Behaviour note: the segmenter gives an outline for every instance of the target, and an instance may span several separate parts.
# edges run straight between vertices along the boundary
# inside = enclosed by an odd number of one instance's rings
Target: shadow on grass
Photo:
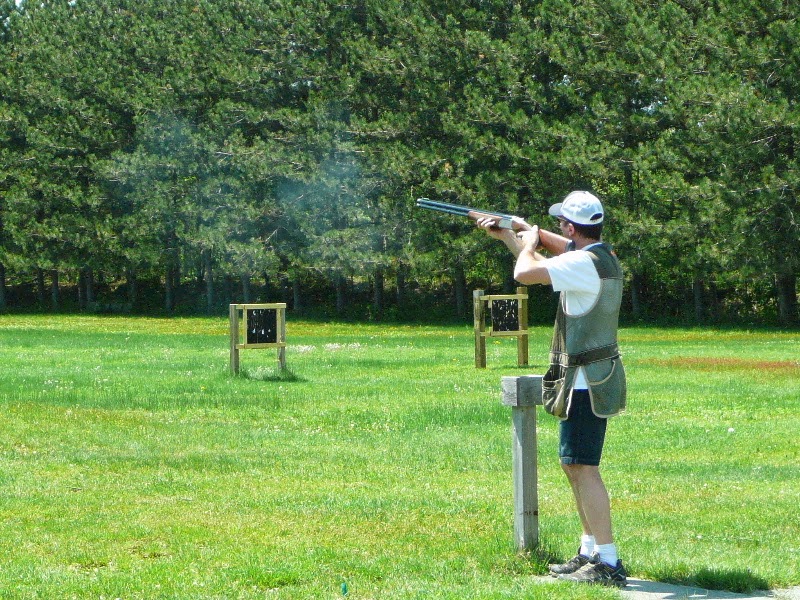
[[[254,369],[242,369],[239,374],[234,376],[243,379],[257,381],[290,383],[307,381],[306,379],[295,374],[291,369],[269,368],[258,368]]]
[[[744,570],[733,570],[703,568],[693,572],[682,569],[672,569],[665,571],[652,573],[655,580],[682,586],[690,586],[710,590],[718,590],[744,594],[756,591],[769,589],[769,582],[751,572]]]

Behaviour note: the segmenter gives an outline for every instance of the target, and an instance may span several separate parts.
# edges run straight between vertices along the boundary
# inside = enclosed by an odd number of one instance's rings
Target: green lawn
[[[343,583],[353,599],[416,598],[479,599],[521,598],[618,598],[617,591],[540,582],[547,559],[572,556],[579,532],[568,489],[556,458],[557,424],[543,413],[539,421],[541,551],[530,557],[516,553],[512,538],[510,410],[499,403],[501,376],[544,372],[550,327],[532,328],[530,368],[517,369],[514,340],[489,340],[487,370],[474,369],[472,328],[331,324],[288,321],[287,374],[277,373],[275,350],[242,350],[242,376],[228,374],[227,320],[0,315],[0,516],[0,598],[343,598]],[[629,379],[629,411],[610,423],[604,473],[612,498],[619,551],[633,576],[740,591],[800,584],[800,332],[629,328],[620,333]]]

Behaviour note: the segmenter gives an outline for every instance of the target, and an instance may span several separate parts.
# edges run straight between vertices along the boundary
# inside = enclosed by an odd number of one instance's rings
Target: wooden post
[[[286,350],[285,343],[286,339],[285,316],[285,308],[278,308],[277,325],[277,341],[282,344],[278,348],[278,361],[280,370],[283,371],[286,369]]]
[[[538,503],[537,470],[536,405],[542,404],[542,376],[536,375],[502,377],[502,404],[512,407],[512,463],[514,514],[514,536],[518,550],[529,551],[538,545]]]
[[[233,374],[239,374],[239,309],[237,304],[229,304],[230,338],[230,369]]]
[[[485,313],[486,303],[483,298],[484,294],[484,290],[473,290],[473,297],[474,326],[475,342],[475,364],[476,368],[486,368],[486,348],[485,325]]]
[[[529,361],[528,326],[528,308],[527,287],[517,287],[516,292],[520,297],[519,302],[518,316],[519,322],[519,331],[524,331],[527,333],[517,336],[518,356],[518,366],[527,366]]]

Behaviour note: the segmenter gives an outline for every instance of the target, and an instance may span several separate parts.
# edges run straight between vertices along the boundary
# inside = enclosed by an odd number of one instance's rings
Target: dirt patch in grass
[[[670,368],[675,367],[694,369],[704,371],[715,371],[726,370],[730,371],[743,370],[755,370],[776,372],[787,372],[800,371],[800,361],[768,361],[752,359],[743,359],[727,357],[673,357],[662,359],[645,359],[641,363]]]

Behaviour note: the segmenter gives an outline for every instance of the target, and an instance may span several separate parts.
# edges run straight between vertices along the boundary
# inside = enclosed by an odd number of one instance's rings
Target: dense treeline
[[[219,310],[226,302],[287,299],[296,310],[328,302],[340,312],[354,310],[377,317],[387,309],[399,314],[444,303],[464,315],[472,288],[501,289],[512,286],[510,258],[466,222],[413,208],[418,196],[507,211],[550,226],[545,208],[572,189],[591,189],[602,197],[610,212],[606,232],[627,269],[625,313],[636,318],[751,319],[796,323],[799,261],[797,156],[800,32],[791,3],[777,0],[476,0],[458,3],[435,0],[269,1],[153,0],[0,0],[0,308],[130,305],[136,310]]]

